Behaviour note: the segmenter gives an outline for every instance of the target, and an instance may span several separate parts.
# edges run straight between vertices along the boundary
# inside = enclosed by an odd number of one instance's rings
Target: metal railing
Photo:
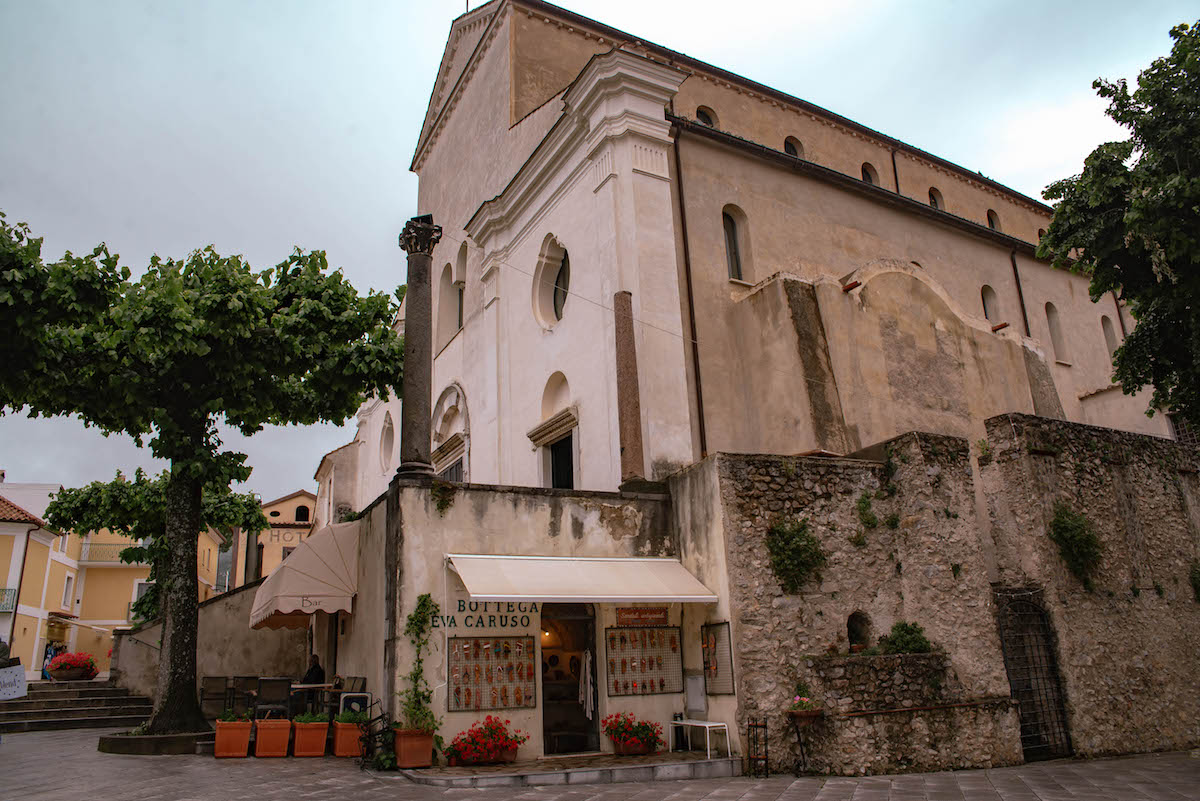
[[[94,562],[121,563],[120,554],[124,549],[135,546],[132,542],[128,544],[116,543],[83,543],[79,562]]]
[[[13,588],[0,589],[0,613],[12,612],[15,611],[17,598],[17,590]]]

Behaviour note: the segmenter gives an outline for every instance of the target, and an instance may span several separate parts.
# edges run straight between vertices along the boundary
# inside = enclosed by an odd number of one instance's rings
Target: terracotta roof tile
[[[47,528],[46,523],[21,507],[13,503],[0,495],[0,522],[5,522],[28,523],[35,524],[42,528]]]

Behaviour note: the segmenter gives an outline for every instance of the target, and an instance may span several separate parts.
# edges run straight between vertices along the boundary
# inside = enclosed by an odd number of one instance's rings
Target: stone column
[[[621,483],[645,480],[645,470],[641,423],[640,395],[632,305],[632,294],[628,291],[621,291],[614,294],[615,346],[619,439],[621,467]]]
[[[399,238],[400,247],[408,253],[407,293],[405,297],[405,322],[404,367],[402,387],[401,461],[396,475],[406,477],[431,476],[433,471],[430,456],[431,439],[430,434],[432,363],[432,340],[431,253],[441,237],[442,229],[433,223],[431,214],[409,219]]]

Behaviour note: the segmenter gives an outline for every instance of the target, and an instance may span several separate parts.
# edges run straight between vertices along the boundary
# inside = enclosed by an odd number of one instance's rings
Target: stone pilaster
[[[645,479],[645,472],[640,397],[635,336],[633,322],[632,295],[629,291],[621,291],[614,294],[614,304],[616,375],[620,448],[621,483]]]

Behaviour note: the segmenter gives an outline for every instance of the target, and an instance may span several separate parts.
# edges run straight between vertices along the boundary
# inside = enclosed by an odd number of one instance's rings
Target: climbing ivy
[[[766,541],[772,569],[784,592],[794,595],[812,577],[820,578],[820,569],[826,564],[826,557],[817,538],[811,533],[806,518],[787,521],[780,521],[771,526],[766,535]]]
[[[1075,512],[1065,503],[1060,501],[1055,504],[1053,517],[1050,524],[1048,535],[1053,542],[1058,545],[1060,553],[1071,573],[1079,579],[1087,591],[1091,592],[1093,587],[1092,578],[1100,565],[1103,549],[1090,521],[1085,515]]]
[[[427,733],[435,732],[440,726],[441,721],[437,718],[431,706],[432,691],[425,677],[423,664],[424,652],[428,649],[433,620],[440,612],[439,606],[427,592],[418,597],[415,609],[407,618],[404,632],[413,646],[414,652],[412,667],[407,676],[409,687],[399,694],[401,698],[401,722],[397,725],[409,730],[415,730]]]

